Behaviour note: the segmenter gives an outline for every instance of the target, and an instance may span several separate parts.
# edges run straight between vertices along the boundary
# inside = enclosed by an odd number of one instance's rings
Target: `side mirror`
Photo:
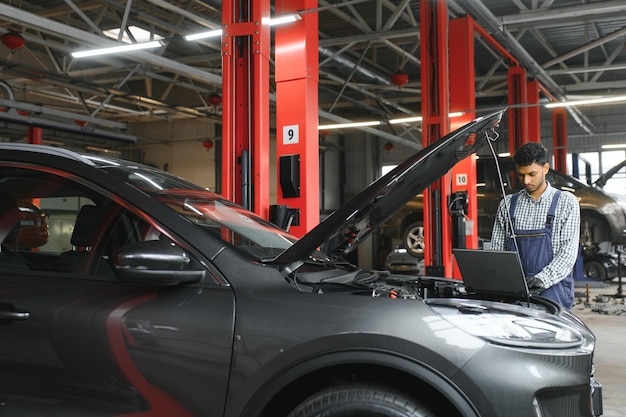
[[[205,269],[192,260],[187,252],[178,246],[170,242],[157,240],[152,240],[133,244],[120,248],[113,252],[111,260],[115,275],[120,282],[142,285],[157,286],[169,286],[200,281],[205,276]]]

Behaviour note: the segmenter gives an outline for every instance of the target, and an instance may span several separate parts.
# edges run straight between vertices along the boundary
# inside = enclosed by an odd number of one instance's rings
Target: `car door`
[[[0,238],[2,245],[0,258],[0,416],[217,416],[223,413],[230,364],[233,333],[234,304],[231,289],[210,278],[216,274],[207,263],[200,264],[199,254],[190,254],[193,263],[206,269],[205,279],[198,283],[174,286],[130,285],[117,281],[110,261],[111,251],[148,239],[162,239],[167,225],[158,225],[145,213],[85,182],[56,170],[33,166],[0,164]],[[13,204],[17,205],[19,220],[16,224],[11,214]],[[171,245],[185,245],[169,237]]]

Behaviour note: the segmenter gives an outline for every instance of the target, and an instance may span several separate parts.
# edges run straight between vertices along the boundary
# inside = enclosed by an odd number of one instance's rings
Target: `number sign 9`
[[[283,145],[295,144],[299,143],[299,125],[290,125],[288,126],[284,126],[283,129]]]

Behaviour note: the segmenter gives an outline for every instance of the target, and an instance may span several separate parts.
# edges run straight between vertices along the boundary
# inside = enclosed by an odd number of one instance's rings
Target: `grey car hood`
[[[501,110],[478,118],[431,144],[404,161],[391,171],[374,182],[368,187],[330,215],[313,229],[281,254],[270,262],[284,264],[301,262],[309,257],[326,242],[329,248],[329,255],[343,257],[353,250],[375,230],[419,193],[447,172],[458,162],[473,153],[488,140],[493,140],[498,137],[497,129],[505,111]]]

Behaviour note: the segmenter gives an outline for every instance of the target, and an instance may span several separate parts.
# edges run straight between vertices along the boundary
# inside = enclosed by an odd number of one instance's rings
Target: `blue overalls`
[[[550,263],[553,258],[554,254],[552,243],[553,224],[556,208],[561,191],[556,189],[547,217],[545,225],[543,229],[521,230],[516,229],[514,215],[515,207],[520,193],[512,195],[510,207],[510,214],[513,222],[514,232],[516,239],[509,237],[508,247],[513,251],[516,247],[516,243],[524,272],[527,277],[531,277],[537,274],[546,266]],[[574,288],[573,269],[565,278],[556,284],[542,291],[539,295],[554,300],[566,308],[571,310],[574,300]]]

